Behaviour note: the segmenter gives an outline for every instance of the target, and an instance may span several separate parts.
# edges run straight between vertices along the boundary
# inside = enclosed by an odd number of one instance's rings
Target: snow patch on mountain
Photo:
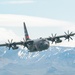
[[[13,74],[16,75],[16,74],[23,75],[36,75],[34,74],[39,75],[70,75],[70,74],[74,75],[75,69],[74,70],[75,66],[75,48],[73,47],[67,47],[53,46],[48,49],[49,50],[38,52],[33,52],[31,53],[24,49],[12,50],[11,48],[11,50],[0,48],[0,74],[3,75],[7,74],[10,75],[10,74],[13,75]]]

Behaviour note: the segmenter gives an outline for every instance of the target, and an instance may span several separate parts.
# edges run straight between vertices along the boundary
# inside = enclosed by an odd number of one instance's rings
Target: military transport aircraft
[[[5,46],[9,48],[9,51],[11,47],[13,50],[20,48],[17,46],[19,45],[23,45],[25,48],[26,46],[30,53],[31,52],[40,51],[48,49],[50,45],[49,46],[49,41],[53,42],[52,43],[53,45],[54,41],[56,43],[61,43],[62,42],[61,38],[65,38],[65,41],[67,38],[69,42],[71,40],[69,39],[74,40],[70,37],[75,35],[75,33],[70,32],[68,31],[67,33],[65,32],[64,31],[65,35],[56,36],[56,33],[54,36],[52,33],[52,36],[47,38],[41,38],[33,40],[31,40],[28,34],[28,32],[24,21],[23,25],[24,23],[24,30],[25,38],[23,38],[23,41],[17,42],[13,42],[13,38],[10,42],[8,39],[8,43],[2,44],[0,44],[0,46]]]

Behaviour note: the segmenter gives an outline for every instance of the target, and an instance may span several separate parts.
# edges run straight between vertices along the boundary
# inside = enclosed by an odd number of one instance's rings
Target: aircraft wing
[[[69,42],[70,38],[72,40],[74,40],[70,37],[75,35],[75,33],[71,33],[73,32],[69,33],[69,30],[68,33],[64,32],[66,34],[64,35],[56,36],[56,35],[55,33],[54,37],[52,33],[52,37],[46,38],[47,40],[52,41],[53,44],[53,42],[58,43],[62,42],[61,38],[65,38],[65,41],[67,38]]]
[[[22,42],[12,42],[11,40],[11,43],[8,39],[8,43],[2,44],[0,44],[0,46],[4,46],[9,47],[10,50],[10,48],[17,49],[18,49],[17,45],[24,45],[25,47],[25,42],[20,41]]]
[[[12,42],[14,43],[10,43],[0,44],[0,46],[8,46],[9,44],[14,45],[14,44],[19,45],[23,44],[21,43],[23,42]]]
[[[13,45],[23,45],[23,42],[12,42],[14,43],[10,43],[0,44],[0,46],[4,46]]]
[[[8,39],[8,43],[2,44],[0,44],[0,46],[5,46],[9,48],[10,51],[10,48],[17,49],[18,49],[17,45],[23,45],[21,46],[27,47],[27,44],[32,44],[33,42],[33,40],[25,41],[26,40],[19,42],[12,42],[12,39],[10,42]]]

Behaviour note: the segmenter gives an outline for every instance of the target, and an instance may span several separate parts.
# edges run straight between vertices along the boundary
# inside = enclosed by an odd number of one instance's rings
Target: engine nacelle
[[[14,50],[20,48],[17,46],[13,46],[12,49]]]
[[[63,41],[59,39],[57,39],[56,38],[55,43],[61,43]]]

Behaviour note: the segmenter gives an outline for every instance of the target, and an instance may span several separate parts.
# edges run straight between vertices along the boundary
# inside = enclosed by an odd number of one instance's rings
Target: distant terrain
[[[73,47],[65,47],[53,46],[48,49],[48,50],[40,52],[36,52],[30,53],[26,50],[25,49],[21,50],[23,49],[15,50],[6,50],[6,48],[0,48],[0,75],[74,75],[75,73],[75,48]]]

